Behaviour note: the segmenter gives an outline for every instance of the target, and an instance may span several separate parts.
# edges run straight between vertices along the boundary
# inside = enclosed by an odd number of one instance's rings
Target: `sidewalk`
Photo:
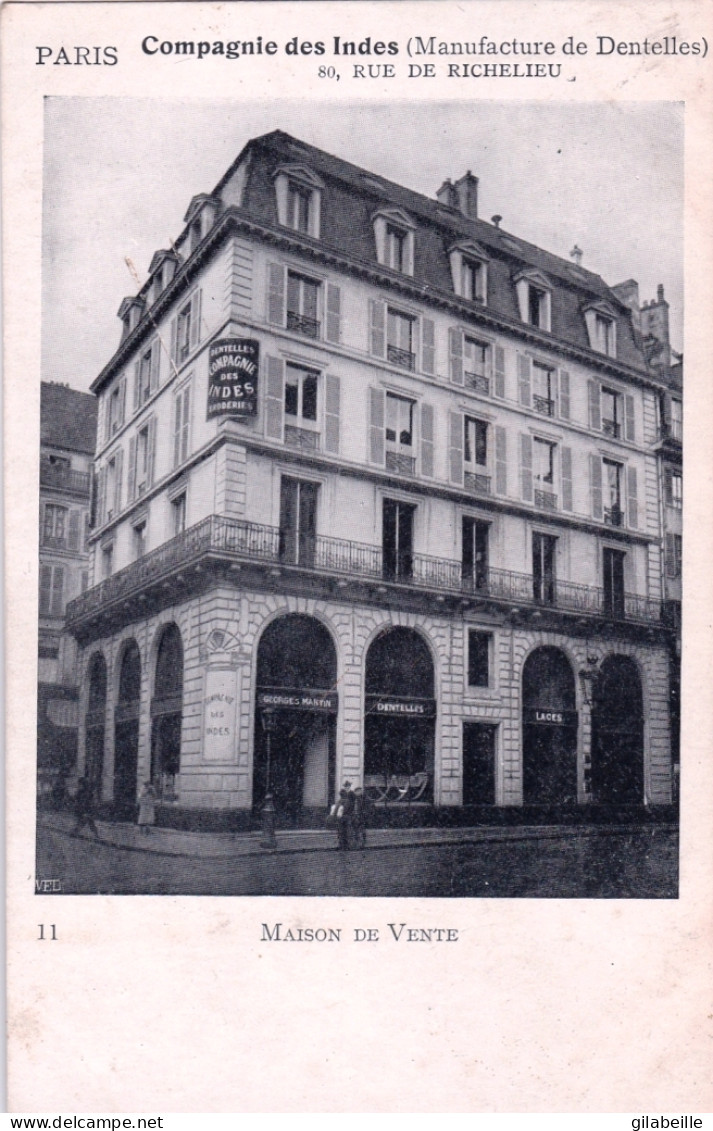
[[[366,850],[419,845],[441,845],[501,841],[572,838],[593,835],[612,835],[636,832],[677,829],[675,825],[654,825],[623,824],[611,826],[544,825],[540,826],[368,829],[366,835]],[[227,859],[243,856],[262,856],[271,851],[261,848],[261,832],[218,833],[185,831],[165,828],[153,828],[145,835],[133,823],[109,823],[98,819],[97,823],[102,843],[125,850],[181,857]],[[337,850],[336,833],[330,830],[300,829],[276,831],[276,853],[332,852]],[[69,836],[74,825],[74,817],[66,813],[40,811],[37,815],[37,825]],[[93,842],[93,836],[83,829],[80,836]]]

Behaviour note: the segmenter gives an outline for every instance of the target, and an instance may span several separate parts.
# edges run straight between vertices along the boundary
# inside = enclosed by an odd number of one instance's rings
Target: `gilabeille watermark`
[[[670,1116],[655,1116],[643,1115],[632,1119],[632,1131],[659,1131],[663,1129],[681,1131],[691,1131],[702,1128],[703,1124],[702,1118],[688,1115]]]

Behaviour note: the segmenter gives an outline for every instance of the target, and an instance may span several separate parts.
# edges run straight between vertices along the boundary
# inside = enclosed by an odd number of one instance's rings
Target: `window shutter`
[[[284,326],[286,321],[286,302],[285,269],[282,264],[274,263],[268,263],[267,315],[267,321],[272,325]]]
[[[634,399],[633,395],[626,394],[624,399],[625,401],[625,437],[627,441],[635,442],[635,418]]]
[[[672,486],[673,472],[669,466],[664,469],[665,500],[667,504],[671,505],[673,501],[673,490]]]
[[[665,569],[667,577],[672,578],[677,575],[676,564],[676,553],[675,536],[671,533],[667,533],[665,537]]]
[[[190,323],[189,347],[192,351],[201,339],[201,302],[202,292],[198,288],[193,294],[191,300]]]
[[[341,294],[339,286],[328,282],[326,289],[326,340],[333,343],[339,343],[341,336]]]
[[[140,406],[140,362],[136,361],[134,368],[134,412],[136,412]]]
[[[531,406],[531,365],[530,358],[522,354],[518,354],[518,369],[519,399],[521,404],[527,407]]]
[[[561,418],[570,420],[570,376],[568,370],[560,369],[559,374],[559,414]]]
[[[88,521],[88,527],[93,528],[97,523],[97,486],[98,474],[95,466],[93,463],[90,478],[90,491]]]
[[[327,374],[325,378],[325,450],[330,453],[338,454],[340,441],[340,379],[337,375]]]
[[[573,507],[572,459],[572,449],[568,447],[562,447],[561,452],[561,477],[562,499],[562,507],[563,511],[572,511]]]
[[[177,361],[178,343],[178,320],[176,316],[171,320],[170,329],[170,337],[171,341],[170,348],[170,357],[175,370]],[[134,406],[137,407],[136,401]],[[137,388],[138,386],[138,378],[137,380]]]
[[[127,382],[126,377],[123,377],[119,386],[119,411],[118,422],[121,427],[125,421],[126,405],[126,394]]]
[[[135,498],[136,492],[136,470],[137,448],[137,441],[136,436],[131,436],[129,443],[129,457],[128,480],[128,501],[131,502]]]
[[[122,447],[116,452],[115,475],[115,489],[113,505],[115,515],[119,514],[121,510],[122,480],[123,478],[123,459],[124,453]]]
[[[182,398],[183,403],[182,416],[181,455],[182,462],[187,459],[190,449],[191,417],[191,385],[189,384],[184,387]]]
[[[424,403],[421,407],[421,472],[424,476],[433,477],[434,473],[434,410],[432,405]]]
[[[463,456],[464,434],[464,419],[462,413],[449,412],[449,476],[452,483],[463,485]]]
[[[174,419],[173,423],[174,431],[173,460],[173,466],[177,467],[180,462],[180,443],[182,415],[182,396],[179,394],[174,396]]]
[[[449,333],[449,363],[450,381],[455,384],[459,385],[463,385],[464,381],[463,374],[463,334],[458,328],[450,328]]]
[[[524,502],[533,502],[533,459],[532,438],[529,434],[520,433],[520,463],[521,485],[521,495]]]
[[[71,550],[79,550],[80,534],[81,512],[74,509],[69,512],[68,539],[68,548]]]
[[[373,356],[384,357],[386,352],[386,307],[384,302],[377,300],[370,300],[370,352]]]
[[[160,342],[158,338],[153,342],[151,349],[150,376],[150,392],[153,393],[159,387],[160,381]]]
[[[419,319],[413,319],[411,322],[411,349],[414,359],[413,368],[418,370],[420,363],[420,351],[419,347],[420,335],[420,330]]]
[[[638,524],[637,474],[637,468],[630,465],[627,469],[627,515],[629,527],[636,528]]]
[[[64,608],[63,594],[64,572],[63,567],[55,566],[53,570],[52,585],[51,612],[54,615],[62,615]]]
[[[369,459],[372,464],[383,465],[385,461],[385,394],[383,390],[371,387],[369,391]]]
[[[494,392],[496,397],[503,399],[505,398],[505,352],[503,347],[496,345],[494,349]]]
[[[592,518],[602,521],[603,516],[602,479],[602,460],[598,455],[590,454],[590,488],[591,506]]]
[[[266,356],[265,418],[264,426],[266,437],[283,441],[284,408],[284,362],[279,358]]]
[[[153,415],[148,422],[147,453],[147,476],[146,483],[148,489],[153,485],[155,474],[156,434],[157,419]]]
[[[40,571],[39,610],[41,614],[46,614],[50,612],[51,599],[52,577],[52,567],[48,565],[41,565]]]
[[[495,426],[495,485],[496,493],[500,495],[507,495],[507,434],[505,428],[501,426]]]
[[[588,380],[589,426],[591,430],[597,431],[601,431],[601,387],[598,382],[592,380]]]
[[[422,322],[422,345],[421,368],[424,373],[430,375],[435,375],[435,324],[432,319],[423,317]]]
[[[106,467],[99,468],[97,479],[97,525],[100,526],[104,524],[105,520],[105,499],[106,477]]]

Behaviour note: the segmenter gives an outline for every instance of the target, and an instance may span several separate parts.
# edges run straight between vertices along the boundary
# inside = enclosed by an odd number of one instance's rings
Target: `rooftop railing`
[[[59,464],[52,464],[43,459],[40,463],[40,485],[70,491],[76,494],[81,494],[88,497],[90,489],[90,473],[71,469]]]

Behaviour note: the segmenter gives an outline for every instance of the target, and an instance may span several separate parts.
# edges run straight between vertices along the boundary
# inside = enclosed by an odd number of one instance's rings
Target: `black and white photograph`
[[[637,899],[674,900],[678,893],[679,720],[681,643],[683,371],[683,104],[671,102],[250,102],[49,97],[44,112],[37,730],[37,870],[42,894]]]

